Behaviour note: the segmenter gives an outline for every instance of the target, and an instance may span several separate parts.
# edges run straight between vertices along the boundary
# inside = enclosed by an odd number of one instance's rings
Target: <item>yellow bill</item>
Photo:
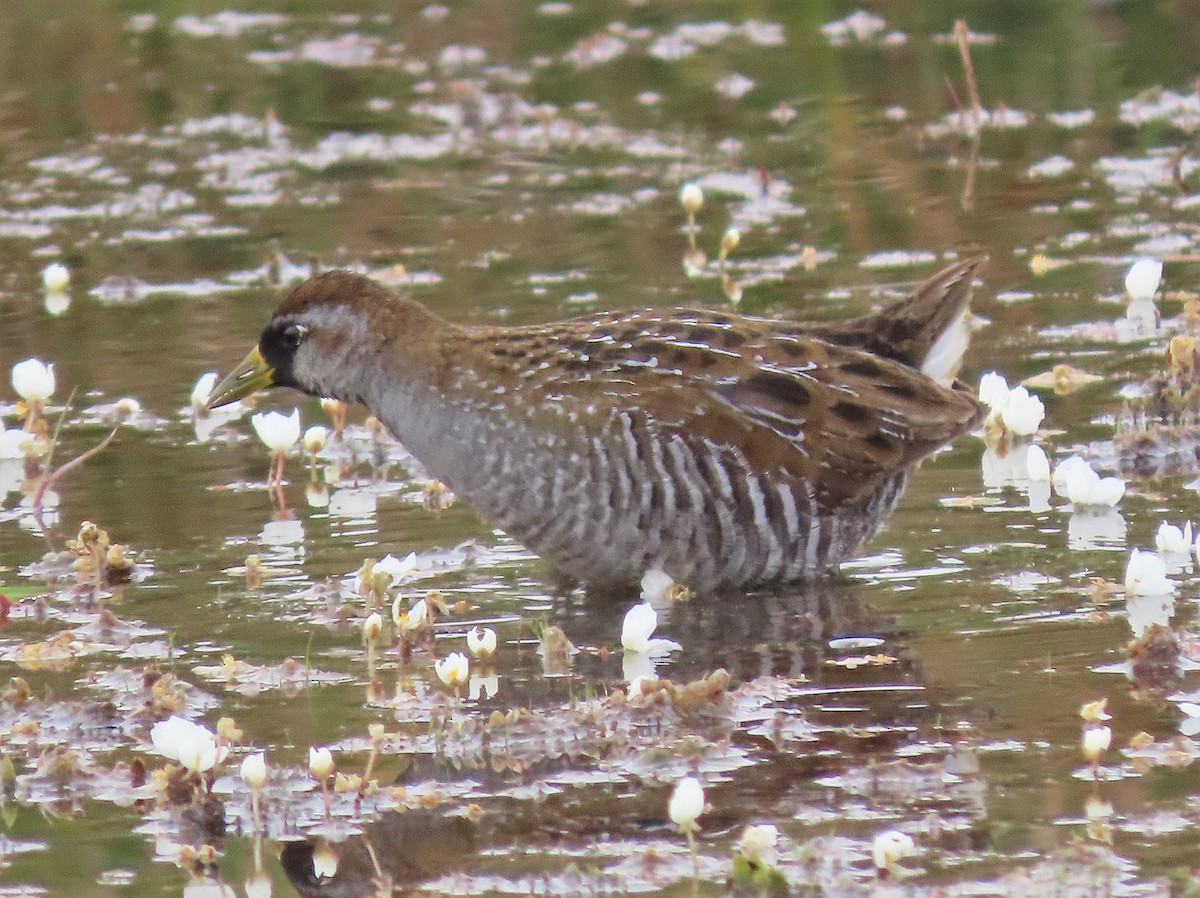
[[[232,371],[217,384],[208,400],[207,407],[213,409],[232,403],[275,384],[275,371],[263,358],[256,345],[236,369]]]

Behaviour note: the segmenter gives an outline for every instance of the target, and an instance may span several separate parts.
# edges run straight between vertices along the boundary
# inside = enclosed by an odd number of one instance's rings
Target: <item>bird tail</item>
[[[841,345],[852,345],[916,368],[943,386],[951,386],[954,382],[970,340],[969,305],[973,280],[987,256],[977,256],[951,265],[924,282],[906,299],[872,315],[829,326],[830,332],[817,334]]]

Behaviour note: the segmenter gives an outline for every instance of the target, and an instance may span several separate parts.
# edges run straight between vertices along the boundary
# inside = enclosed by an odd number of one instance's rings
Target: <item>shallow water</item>
[[[1130,548],[1152,549],[1158,523],[1200,519],[1193,437],[1160,428],[1138,458],[1110,443],[1131,386],[1163,370],[1167,339],[1188,331],[1197,238],[1195,22],[1178,4],[1033,3],[972,8],[972,52],[985,114],[977,147],[952,95],[967,99],[950,4],[891,3],[881,23],[838,4],[757,5],[521,3],[460,7],[266,2],[234,12],[206,2],[76,4],[63,14],[23,0],[0,6],[0,366],[35,355],[57,366],[52,422],[73,390],[54,464],[80,455],[107,434],[105,405],[132,395],[144,408],[105,451],[56,483],[39,534],[23,463],[0,460],[0,589],[13,603],[0,637],[3,676],[25,678],[0,700],[0,894],[366,894],[389,883],[439,894],[724,891],[744,824],[773,822],[781,830],[779,873],[794,893],[1164,895],[1194,872],[1200,801],[1185,702],[1196,702],[1195,578],[1179,569],[1174,603],[1126,601],[1119,587]],[[659,634],[681,644],[655,670],[680,688],[723,668],[731,677],[629,704],[620,693],[637,670],[620,649],[621,619],[638,596],[604,602],[575,590],[460,503],[431,511],[421,468],[353,411],[347,441],[324,450],[314,491],[302,458],[287,461],[286,513],[266,487],[268,458],[245,417],[195,424],[188,396],[201,373],[237,364],[285,285],[335,264],[369,271],[461,322],[533,322],[613,308],[693,303],[784,317],[845,317],[891,300],[950,260],[979,251],[991,257],[973,307],[982,319],[964,376],[998,369],[1013,383],[1065,362],[1103,378],[1068,395],[1040,390],[1048,412],[1036,439],[1055,460],[1078,450],[1130,479],[1117,510],[1075,513],[1061,497],[1031,513],[1026,481],[983,459],[984,441],[966,437],[924,465],[887,528],[833,584],[660,608]],[[450,611],[403,662],[389,631],[369,682],[354,575],[366,559],[415,552],[420,569],[398,588],[407,602],[439,590]],[[167,764],[150,746],[149,727],[174,712],[213,726],[230,716],[243,732],[204,803],[153,776]],[[137,561],[132,584],[81,589],[60,551],[90,519]],[[1124,270],[1141,254],[1166,259],[1161,327],[1130,324],[1121,301]],[[306,765],[309,746],[332,745],[340,772],[363,775],[372,723],[386,728],[371,773],[379,789],[333,793],[330,817]],[[432,671],[476,623],[495,628],[501,647],[456,700]],[[665,814],[671,784],[689,772],[703,779],[709,804],[692,854]],[[1170,624],[1178,650],[1155,675],[1128,676],[1126,643],[1153,617]],[[1080,753],[1081,704],[1107,696],[1114,740],[1096,779]],[[918,851],[883,883],[872,872],[872,839],[889,828],[911,834]],[[237,764],[251,748],[265,748],[271,771],[258,836]],[[690,179],[706,189],[696,242],[709,258],[690,272],[678,186]],[[73,271],[66,297],[43,295],[39,271],[59,259]],[[317,402],[283,393],[260,403],[328,424]],[[579,652],[539,654],[539,632],[559,626]],[[728,225],[742,232],[722,278],[714,256]],[[17,427],[15,394],[0,388],[5,428]],[[247,585],[246,556],[262,560],[263,584]]]

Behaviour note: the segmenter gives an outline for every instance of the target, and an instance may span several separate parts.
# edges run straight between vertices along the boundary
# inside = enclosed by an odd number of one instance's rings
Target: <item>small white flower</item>
[[[699,816],[705,811],[705,797],[702,785],[695,777],[686,776],[677,783],[671,795],[668,806],[668,813],[670,818],[683,833],[695,832],[699,828],[696,822]]]
[[[394,625],[404,632],[410,632],[420,629],[426,624],[428,609],[424,599],[418,600],[408,610],[404,609],[404,598],[398,595],[392,602],[392,617]]]
[[[229,750],[224,746],[217,746],[215,735],[205,727],[178,716],[173,716],[167,720],[156,723],[151,729],[151,739],[156,751],[169,759],[178,761],[189,772],[198,773],[210,770],[227,756]]]
[[[1026,457],[1026,468],[1028,479],[1035,482],[1047,483],[1051,480],[1051,475],[1048,457],[1043,449],[1037,445],[1030,445]]]
[[[460,652],[451,652],[445,658],[435,662],[434,666],[437,676],[444,684],[453,688],[458,688],[467,683],[469,678],[469,661],[466,655]]]
[[[978,400],[994,411],[1002,409],[1009,395],[1009,389],[1006,379],[997,372],[992,371],[984,374],[981,378],[978,390]]]
[[[1110,727],[1106,726],[1089,726],[1084,729],[1081,744],[1082,753],[1087,761],[1095,764],[1110,747],[1112,735]]]
[[[738,246],[740,242],[740,234],[737,229],[731,227],[725,231],[722,237],[721,244],[721,250],[722,254],[727,254],[733,252]]]
[[[776,826],[772,824],[762,824],[760,825],[747,825],[737,845],[738,852],[747,860],[754,861],[765,867],[774,867],[777,861],[777,851],[778,831]]]
[[[137,399],[130,397],[125,397],[118,400],[113,407],[119,421],[127,421],[140,415],[142,408],[141,404]]]
[[[42,270],[42,280],[45,290],[49,292],[63,292],[69,284],[70,278],[70,271],[64,264],[56,262],[48,265]]]
[[[303,445],[306,452],[311,455],[317,454],[325,445],[329,433],[328,429],[320,425],[315,425],[306,429],[303,435]]]
[[[1052,481],[1054,491],[1063,498],[1068,498],[1067,484],[1075,470],[1090,469],[1090,465],[1081,456],[1073,455],[1058,463],[1053,472]]]
[[[319,781],[323,781],[335,771],[335,763],[330,749],[326,747],[310,747],[309,754],[309,768],[312,775]]]
[[[1166,564],[1162,558],[1151,552],[1143,552],[1135,548],[1132,552],[1125,573],[1125,589],[1127,594],[1135,596],[1159,596],[1173,594],[1177,585],[1166,576]]]
[[[204,411],[218,379],[218,373],[213,370],[202,375],[195,384],[191,393],[190,400],[192,408],[196,411]]]
[[[403,559],[397,559],[394,555],[388,554],[375,564],[373,570],[377,573],[386,573],[391,577],[391,586],[402,582],[419,569],[416,553],[412,552]]]
[[[364,621],[363,626],[364,641],[372,643],[378,639],[383,629],[383,617],[377,612],[371,612]]]
[[[679,195],[679,201],[685,212],[689,215],[694,215],[702,207],[704,200],[703,192],[700,186],[692,181],[682,186]]]
[[[12,383],[16,393],[29,403],[46,403],[55,392],[56,384],[53,364],[47,364],[36,358],[30,358],[14,365],[12,369]]]
[[[1177,555],[1190,556],[1192,551],[1193,537],[1193,529],[1190,520],[1181,528],[1167,522],[1160,523],[1155,535],[1155,543],[1157,551],[1162,555]]]
[[[267,780],[267,769],[264,752],[258,752],[245,757],[240,767],[240,775],[244,782],[253,790],[261,789]]]
[[[1085,460],[1077,456],[1072,456],[1061,463],[1055,470],[1053,480],[1055,490],[1077,506],[1111,507],[1117,504],[1125,492],[1125,482],[1119,477],[1100,477]]]
[[[467,633],[466,640],[468,648],[472,655],[478,658],[488,657],[495,653],[497,646],[497,638],[494,630],[486,627],[481,630],[477,627],[473,627]]]
[[[1162,278],[1163,264],[1160,260],[1148,258],[1136,260],[1126,274],[1124,282],[1126,290],[1131,300],[1136,301],[1153,299],[1158,290]]]
[[[1039,397],[1032,395],[1023,385],[1010,390],[999,414],[1006,428],[1014,434],[1021,436],[1026,436],[1034,434],[1045,415],[1044,405]]]
[[[253,414],[250,421],[263,444],[275,454],[283,454],[290,450],[300,438],[301,428],[299,409],[294,409],[290,416],[275,411]]]
[[[640,582],[641,590],[641,598],[647,602],[655,602],[664,603],[668,601],[675,582],[672,577],[660,569],[655,568],[646,571]]]
[[[650,647],[650,638],[656,629],[658,620],[657,612],[647,601],[633,606],[625,615],[622,630],[622,645],[627,652],[647,652]]]
[[[889,830],[877,834],[873,840],[872,851],[873,862],[876,870],[881,872],[893,870],[901,859],[913,853],[915,846],[914,840],[908,834],[895,830]]]

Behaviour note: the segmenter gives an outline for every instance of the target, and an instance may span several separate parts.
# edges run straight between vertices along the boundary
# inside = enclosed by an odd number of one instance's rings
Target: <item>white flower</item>
[[[178,716],[172,716],[168,720],[155,723],[151,730],[151,740],[155,750],[169,759],[178,761],[184,768],[193,773],[206,772],[225,759],[228,753],[227,747],[217,745],[215,735],[205,727]]]
[[[747,825],[737,845],[738,852],[747,860],[754,861],[765,867],[774,867],[777,861],[777,848],[778,832],[777,827],[772,824],[762,824],[760,825]]]
[[[403,599],[400,595],[393,600],[392,613],[393,622],[402,632],[410,632],[420,629],[426,625],[428,614],[427,604],[424,599],[419,600],[407,611],[403,611]]]
[[[1051,478],[1049,460],[1044,450],[1039,445],[1030,445],[1026,455],[1026,468],[1028,479],[1035,482],[1049,482]]]
[[[193,409],[197,411],[204,411],[218,379],[218,373],[213,370],[202,375],[195,384],[191,393],[190,402]]]
[[[312,775],[319,781],[324,781],[335,769],[335,763],[330,749],[326,747],[310,747],[309,754],[309,768]]]
[[[415,552],[412,552],[402,560],[390,554],[386,555],[379,561],[375,563],[373,570],[377,573],[385,573],[390,576],[392,585],[401,582],[417,571],[419,566]]]
[[[1136,260],[1126,274],[1124,282],[1126,290],[1131,300],[1136,301],[1153,299],[1158,290],[1161,281],[1163,269],[1163,263],[1159,260],[1148,258]]]
[[[1181,528],[1167,522],[1160,523],[1155,535],[1155,543],[1157,551],[1162,555],[1179,555],[1190,556],[1192,551],[1193,537],[1193,529],[1190,520]]]
[[[300,438],[301,428],[299,409],[295,409],[289,416],[275,411],[254,414],[251,418],[252,425],[263,444],[275,454],[283,454],[290,450]]]
[[[725,231],[722,237],[721,244],[721,250],[722,254],[727,254],[734,251],[738,246],[740,242],[740,234],[737,229],[731,227]]]
[[[1072,456],[1058,465],[1054,472],[1053,480],[1055,491],[1064,496],[1076,506],[1114,507],[1123,495],[1125,490],[1125,482],[1119,477],[1100,477],[1085,460],[1077,456]]]
[[[1052,481],[1054,491],[1060,496],[1064,498],[1068,497],[1067,485],[1073,471],[1091,467],[1081,456],[1073,455],[1058,463],[1053,472]]]
[[[1084,729],[1081,744],[1082,752],[1086,760],[1094,764],[1098,762],[1100,758],[1110,746],[1112,736],[1111,729],[1107,726],[1089,726]]]
[[[468,648],[472,655],[478,658],[487,657],[495,653],[497,646],[497,638],[493,629],[473,627],[468,632],[466,638]]]
[[[1194,736],[1200,733],[1200,705],[1190,702],[1182,701],[1177,703],[1179,708],[1185,715],[1185,719],[1180,722],[1179,729],[1181,734],[1187,736]]]
[[[119,421],[127,421],[140,415],[142,410],[142,406],[138,400],[132,397],[123,397],[114,404],[114,410]]]
[[[435,673],[444,684],[453,688],[458,688],[469,681],[469,661],[466,655],[460,652],[451,652],[443,659],[435,662]]]
[[[688,833],[695,832],[698,828],[696,820],[704,812],[705,802],[703,787],[695,777],[686,776],[677,783],[671,795],[668,806],[669,817],[679,828],[681,832]]]
[[[42,270],[42,280],[45,290],[49,292],[63,292],[69,284],[70,278],[69,269],[62,263],[56,262],[48,265]]]
[[[32,403],[44,403],[52,396],[56,388],[54,366],[43,362],[35,358],[30,358],[14,365],[12,369],[12,383],[15,390],[25,401]]]
[[[689,182],[682,186],[679,195],[679,201],[685,212],[690,216],[695,214],[702,207],[704,200],[703,192],[699,185],[693,182]]]
[[[978,390],[978,400],[994,411],[1002,409],[1009,395],[1009,389],[1006,379],[997,372],[992,371],[984,374],[981,378]]]
[[[675,585],[673,578],[662,570],[654,568],[646,571],[640,582],[641,590],[641,598],[647,602],[653,602],[666,603],[670,598],[671,592]]]
[[[244,782],[253,790],[261,789],[266,782],[267,772],[264,752],[257,752],[246,757],[240,767],[240,775]]]
[[[364,621],[363,626],[363,633],[365,641],[369,643],[374,642],[380,635],[383,628],[383,620],[381,616],[378,612],[371,612]]]
[[[872,851],[873,862],[877,871],[889,871],[895,868],[899,860],[913,853],[915,846],[914,840],[908,834],[894,830],[878,833],[873,840]]]
[[[1024,436],[1035,433],[1045,414],[1044,406],[1040,398],[1031,394],[1025,387],[1019,386],[1010,390],[999,414],[1006,428],[1014,434]]]
[[[320,425],[315,425],[306,429],[303,436],[303,444],[305,451],[311,455],[318,453],[325,445],[329,433],[328,429]]]
[[[658,616],[654,608],[647,601],[633,606],[625,615],[622,630],[622,645],[627,652],[647,652],[650,647],[650,639],[657,626]]]
[[[1151,552],[1142,552],[1135,548],[1132,552],[1125,573],[1125,589],[1127,594],[1138,596],[1157,596],[1173,594],[1177,585],[1166,576],[1166,564],[1162,558]]]

